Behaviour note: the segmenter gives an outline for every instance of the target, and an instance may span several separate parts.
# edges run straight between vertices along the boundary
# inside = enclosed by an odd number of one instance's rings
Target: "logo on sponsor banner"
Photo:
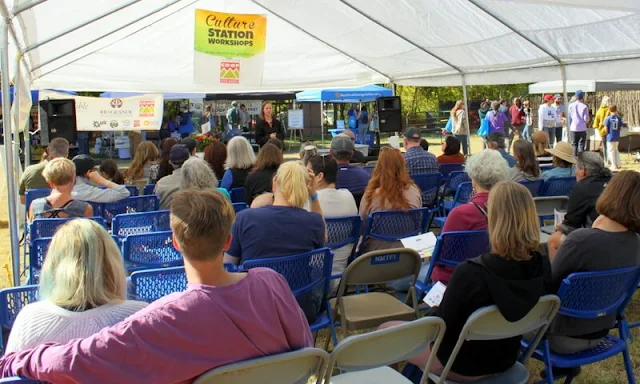
[[[86,110],[90,107],[89,106],[87,102],[79,101],[79,102],[77,101],[75,105],[77,110]]]
[[[104,125],[107,125],[107,121],[93,121],[93,127],[95,128],[99,128]]]
[[[121,108],[123,105],[123,101],[120,99],[112,99],[110,102],[110,106],[113,108]]]
[[[140,127],[140,120],[134,120],[133,123],[133,127],[135,128]]]
[[[122,126],[126,128],[130,127],[131,123],[131,121],[129,120],[122,120],[121,122]]]
[[[149,101],[150,100],[139,101],[139,116],[144,117],[153,117],[155,113],[155,103],[153,100]]]
[[[117,128],[118,126],[118,122],[116,120],[112,120],[111,122],[110,120],[110,127],[113,128]]]
[[[144,126],[146,127],[150,125],[150,121],[148,120],[144,120],[143,123]]]
[[[240,80],[240,62],[236,61],[222,61],[220,64],[220,83],[231,84],[239,84]]]

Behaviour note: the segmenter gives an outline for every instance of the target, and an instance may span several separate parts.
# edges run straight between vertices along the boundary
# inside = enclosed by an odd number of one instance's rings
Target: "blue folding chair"
[[[240,187],[236,188],[232,188],[229,192],[231,196],[231,199],[232,203],[245,203],[244,194],[244,189],[243,187]]]
[[[435,211],[427,208],[418,208],[405,211],[374,211],[368,216],[367,225],[363,237],[363,242],[370,238],[391,242],[396,242],[403,238],[417,235],[425,231],[430,220]]]
[[[33,201],[38,198],[47,197],[51,194],[51,189],[45,189],[35,189],[27,190],[25,194],[25,218],[28,219],[28,215],[30,206]],[[27,235],[29,232],[29,224],[27,220],[25,220],[24,227],[25,240],[23,243],[23,264],[26,265],[28,254],[28,241],[26,241]]]
[[[25,286],[7,288],[0,290],[0,347],[4,352],[3,337],[3,332],[8,331],[12,328],[14,322],[20,310],[25,306],[38,300],[38,285],[27,285]]]
[[[155,188],[156,184],[148,184],[144,186],[143,190],[143,194],[146,195],[153,195],[154,193]]]
[[[421,191],[422,193],[422,199],[423,207],[432,208],[436,205],[437,196],[441,185],[442,174],[438,173],[427,173],[425,174],[419,174],[411,175],[411,177]]]
[[[329,248],[323,248],[297,255],[248,260],[241,265],[240,270],[247,270],[259,267],[269,268],[283,275],[301,307],[311,309],[322,308],[316,315],[315,323],[309,325],[313,333],[324,328],[329,328],[334,345],[337,345],[337,337],[328,300],[328,294],[332,268],[333,254]]]
[[[352,246],[350,259],[354,255],[357,243],[358,243],[361,233],[362,220],[360,216],[354,215],[356,216],[347,216],[341,217],[325,218],[325,221],[327,229],[327,236],[328,240],[326,246],[332,250],[335,250],[351,244]],[[341,274],[332,275],[332,279],[340,278]]]
[[[576,183],[576,177],[563,177],[561,178],[551,178],[545,181],[544,182],[540,189],[538,196],[544,197],[547,196],[569,196],[572,190]]]
[[[436,265],[454,267],[467,260],[478,256],[485,253],[490,252],[490,246],[488,234],[487,230],[478,230],[474,231],[458,231],[442,233],[437,239],[436,245],[432,254],[425,279],[416,283],[417,297],[419,298],[432,287],[430,283],[433,271]]]
[[[30,241],[33,241],[35,239],[45,237],[52,237],[59,226],[71,220],[74,220],[75,218],[42,218],[36,219],[30,223],[29,227],[29,231]],[[106,224],[105,220],[101,217],[93,217],[86,218],[97,222],[106,228]]]
[[[364,170],[371,176],[375,168],[375,166],[371,165],[372,166],[366,165],[368,166],[363,166],[362,169]]]
[[[23,377],[13,376],[15,377],[9,377],[0,379],[0,384],[38,384],[42,383],[42,382],[25,378]]]
[[[519,182],[519,183],[523,185],[529,190],[533,198],[537,197],[540,190],[544,182],[542,178],[537,180],[523,180]]]
[[[150,303],[172,293],[181,292],[187,289],[187,281],[184,266],[164,268],[142,270],[133,272],[130,277],[129,299],[144,301]]]
[[[464,163],[450,163],[448,164],[440,164],[439,167],[440,172],[444,178],[448,178],[450,173],[455,172],[463,171],[464,169]]]
[[[169,210],[162,210],[157,211],[123,214],[115,216],[112,223],[112,233],[122,239],[129,235],[136,234],[142,234],[146,233],[170,230],[170,219]]]
[[[608,334],[599,345],[592,349],[571,355],[561,355],[551,352],[547,340],[543,340],[540,345],[533,353],[533,357],[543,362],[545,366],[547,384],[553,384],[555,379],[552,371],[553,367],[564,368],[573,368],[601,361],[618,354],[622,353],[629,384],[635,384],[633,369],[629,353],[627,341],[630,337],[628,325],[624,315],[624,310],[628,304],[640,280],[640,267],[635,266],[604,271],[573,273],[563,280],[558,293],[561,303],[558,315],[581,319],[594,319],[614,314],[618,316],[618,329],[620,337]],[[529,342],[523,339],[522,346],[525,351],[524,356],[529,350]],[[567,377],[564,383],[570,383],[574,377]]]
[[[435,217],[432,222],[434,223],[442,228],[450,211],[459,205],[468,203],[470,201],[473,194],[473,188],[471,182],[464,182],[459,184],[455,195],[454,196],[453,200],[445,200],[441,201],[440,210],[440,217]]]
[[[548,170],[553,169],[553,164],[549,163],[547,164],[540,164],[539,166],[541,173]]]
[[[102,215],[109,226],[116,215],[141,212],[159,211],[159,199],[154,195],[144,195],[140,196],[130,197],[113,202],[103,204],[103,210]]]
[[[152,233],[127,235],[122,242],[122,251],[125,264],[130,272],[143,269],[174,267],[183,265],[184,261],[181,253],[173,247],[172,231],[161,231]]]
[[[245,209],[248,209],[249,207],[246,203],[242,202],[238,203],[234,203],[232,204],[235,212],[236,214],[241,211]]]
[[[137,185],[125,185],[126,189],[130,192],[130,196],[133,197],[138,196],[139,194],[139,189]]]

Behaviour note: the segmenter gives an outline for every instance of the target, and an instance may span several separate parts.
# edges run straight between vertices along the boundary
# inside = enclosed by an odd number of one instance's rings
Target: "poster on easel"
[[[287,128],[290,130],[300,130],[304,129],[304,111],[301,109],[292,110],[294,109],[289,109],[287,115]]]

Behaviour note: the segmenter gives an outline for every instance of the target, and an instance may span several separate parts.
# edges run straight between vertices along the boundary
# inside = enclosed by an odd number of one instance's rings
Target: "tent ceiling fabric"
[[[49,0],[21,13],[13,19],[20,50],[40,44],[66,31],[110,12],[107,16],[27,52],[25,56],[34,87],[99,91],[106,90],[149,92],[215,92],[211,85],[195,83],[193,79],[193,44],[194,12],[196,8],[235,13],[260,13],[268,15],[266,52],[262,88],[238,88],[236,92],[269,91],[354,86],[392,81],[403,85],[461,85],[463,71],[467,84],[517,83],[561,79],[557,58],[564,62],[567,79],[617,79],[626,77],[640,66],[640,3],[623,0],[324,0]],[[14,4],[23,5],[31,0],[3,0],[10,10]]]

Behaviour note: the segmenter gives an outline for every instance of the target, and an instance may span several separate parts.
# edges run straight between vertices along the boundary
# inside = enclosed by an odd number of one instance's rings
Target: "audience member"
[[[162,142],[160,160],[158,164],[152,165],[150,169],[149,184],[155,184],[164,177],[169,175],[173,173],[173,168],[170,163],[170,152],[173,146],[180,143],[177,139],[173,137],[169,137]]]
[[[307,141],[301,145],[299,155],[302,162],[305,166],[307,165],[309,161],[312,157],[317,155],[318,153],[316,145],[312,142],[311,141]]]
[[[456,207],[449,213],[441,232],[443,233],[459,231],[484,230],[488,228],[487,209],[487,203],[489,199],[489,193],[496,184],[507,179],[509,168],[500,154],[490,149],[486,149],[470,157],[466,165],[465,170],[471,179],[472,185],[475,193],[468,204],[463,204]],[[431,280],[447,284],[455,268],[440,265],[436,265],[432,273]],[[422,281],[426,276],[427,268],[422,269]]]
[[[197,147],[197,142],[194,138],[190,137],[184,137],[180,142],[180,144],[182,144],[186,146],[189,151],[191,156],[195,156],[196,155]]]
[[[283,141],[285,137],[284,129],[281,122],[273,116],[272,103],[267,101],[262,104],[260,115],[255,126],[255,135],[256,143],[261,147],[265,145],[269,139],[276,138]]]
[[[72,193],[73,198],[87,202],[106,203],[117,201],[129,197],[131,192],[123,185],[119,185],[104,178],[100,173],[95,170],[96,162],[90,155],[77,155],[72,160],[76,169],[76,178]]]
[[[549,136],[547,132],[541,131],[537,131],[532,134],[532,143],[534,148],[534,152],[537,160],[540,165],[547,165],[553,163],[553,157],[545,150],[549,148]]]
[[[607,140],[607,150],[609,163],[613,171],[618,171],[621,167],[621,163],[619,150],[620,132],[624,124],[622,119],[618,113],[616,104],[612,104],[609,108],[610,114],[605,120],[604,124],[607,131],[606,142]]]
[[[216,189],[231,201],[230,193],[226,189],[217,187],[218,181],[213,171],[210,166],[206,161],[195,156],[191,156],[182,166],[182,177],[180,190],[193,189]]]
[[[161,210],[169,209],[171,201],[175,193],[181,189],[182,179],[183,177],[181,168],[184,162],[190,158],[190,153],[187,147],[182,144],[177,144],[172,146],[169,157],[169,164],[173,169],[172,173],[157,182],[155,188],[154,193],[160,200],[159,206]]]
[[[151,177],[151,169],[157,164],[158,156],[158,149],[151,141],[144,141],[138,146],[130,167],[124,173],[125,180],[127,184],[131,184],[142,185],[147,183]],[[155,167],[156,172],[157,174],[157,167]]]
[[[123,260],[118,247],[109,234],[100,224],[90,220],[79,219],[67,222],[57,230],[48,249],[40,275],[40,301],[28,305],[19,312],[10,334],[6,353],[17,352],[47,343],[65,343],[78,338],[89,337],[103,328],[116,324],[146,306],[146,303],[127,300],[127,280]]]
[[[314,346],[308,323],[284,278],[273,270],[261,268],[252,269],[245,273],[227,273],[223,265],[223,251],[231,242],[230,230],[235,216],[231,204],[219,192],[186,190],[175,195],[171,209],[171,227],[174,238],[173,245],[183,254],[188,285],[187,290],[163,297],[118,324],[84,339],[76,339],[64,345],[46,344],[19,354],[13,353],[4,356],[0,362],[0,373],[3,377],[17,375],[48,382],[65,382],[88,383],[100,378],[119,383],[143,382],[158,383],[175,383],[190,382],[207,370],[244,360]]]
[[[117,184],[123,185],[125,182],[124,176],[120,170],[118,165],[116,161],[112,159],[107,159],[102,161],[99,167],[99,171],[102,177]]]
[[[568,235],[552,261],[553,285],[554,293],[558,290],[563,280],[572,273],[607,270],[640,265],[640,200],[637,195],[640,188],[640,174],[634,171],[624,171],[614,177],[597,201],[596,210],[599,215],[591,228],[576,229]],[[557,314],[547,334],[547,340],[552,351],[561,354],[569,354],[578,353],[597,346],[616,324],[616,313],[592,319],[579,319]]]
[[[398,149],[383,147],[380,152],[379,159],[362,199],[359,209],[360,216],[363,220],[363,228],[366,227],[368,217],[372,212],[382,210],[407,210],[422,207],[421,191],[412,180],[408,173],[404,158]],[[368,239],[361,243],[359,247],[361,253],[375,250],[402,247],[400,242],[389,242],[373,239]]]
[[[93,210],[91,205],[85,202],[73,199],[72,192],[74,186],[76,174],[75,166],[72,161],[63,157],[59,157],[49,161],[47,161],[42,174],[49,186],[52,190],[49,196],[33,200],[29,208],[28,220],[32,221],[37,218],[55,218],[78,217],[89,217],[93,216]]]
[[[237,136],[232,138],[227,145],[227,158],[225,164],[225,171],[221,181],[221,187],[230,190],[234,188],[244,187],[246,179],[256,160],[255,154],[251,145],[247,139],[241,136]]]
[[[598,215],[596,211],[596,202],[609,183],[612,175],[610,170],[606,168],[603,160],[598,153],[585,151],[578,156],[576,166],[576,176],[577,182],[570,194],[566,212],[563,222],[557,227],[557,231],[549,237],[548,244],[549,256],[553,259],[560,245],[566,236],[576,229],[585,227],[589,228],[596,219]]]
[[[427,140],[425,139],[421,139],[419,144],[422,149],[426,151],[430,150],[429,149],[429,144]]]
[[[271,144],[275,146],[282,152],[284,152],[285,148],[283,141],[277,138],[271,138],[266,142],[269,144]]]
[[[489,134],[486,139],[488,148],[497,151],[503,158],[507,163],[508,167],[513,167],[516,165],[516,161],[514,157],[509,154],[506,150],[505,135],[500,132],[496,131]]]
[[[406,163],[406,169],[410,175],[418,174],[433,173],[439,172],[439,166],[438,159],[431,153],[422,149],[420,142],[421,138],[419,129],[412,127],[405,130],[404,135],[403,144],[406,151],[404,155],[404,159]]]
[[[210,165],[219,181],[224,177],[225,168],[225,164],[227,157],[227,148],[223,143],[219,142],[215,142],[210,144],[205,147],[204,152],[204,160]]]
[[[573,148],[570,144],[561,141],[556,144],[555,148],[546,149],[546,151],[553,156],[553,164],[554,168],[544,171],[541,177],[546,181],[552,178],[567,177],[571,177],[575,176],[575,170],[573,166],[576,162],[576,159],[573,154]]]
[[[468,146],[469,124],[465,106],[463,100],[458,100],[455,105],[450,114],[452,119],[453,128],[452,131],[453,135],[457,138],[462,146],[464,156],[468,155]]]
[[[25,195],[28,190],[35,189],[43,189],[50,188],[42,173],[48,161],[57,158],[68,158],[69,144],[67,140],[63,138],[53,138],[50,142],[44,153],[43,159],[40,163],[31,165],[25,168],[25,169],[20,180],[19,191],[20,200],[22,204],[25,204]]]
[[[332,139],[330,153],[335,158],[338,165],[338,172],[336,184],[336,188],[341,189],[347,189],[353,194],[357,201],[359,201],[366,188],[371,176],[361,167],[351,165],[350,162],[354,154],[355,148],[354,144],[349,137],[338,135]]]
[[[521,139],[514,142],[513,149],[514,157],[516,161],[516,165],[509,169],[508,180],[519,182],[522,181],[533,181],[540,178],[540,167],[535,155],[533,146],[527,141],[523,139]]]
[[[265,192],[272,192],[272,187],[273,177],[281,164],[283,163],[283,154],[275,145],[267,143],[261,148],[252,171],[246,179],[244,187],[244,194],[245,202],[251,206],[253,199]]]
[[[352,163],[365,163],[367,162],[366,157],[364,154],[356,149],[355,148],[356,137],[353,131],[349,129],[346,129],[343,133],[339,134],[349,137],[349,138],[354,144],[354,153],[350,161]]]
[[[445,140],[442,145],[443,154],[437,157],[438,163],[443,164],[455,163],[459,164],[465,162],[465,157],[460,151],[461,143],[457,137],[451,136],[447,136]]]
[[[246,209],[238,213],[232,231],[232,239],[227,251],[226,261],[235,264],[239,264],[247,260],[280,256],[294,255],[323,247],[326,241],[326,231],[321,209],[313,181],[307,169],[298,162],[288,162],[280,166],[272,179],[273,203],[259,208]],[[311,199],[311,212],[306,211],[303,207]],[[265,145],[260,151],[268,150],[269,145]]]

